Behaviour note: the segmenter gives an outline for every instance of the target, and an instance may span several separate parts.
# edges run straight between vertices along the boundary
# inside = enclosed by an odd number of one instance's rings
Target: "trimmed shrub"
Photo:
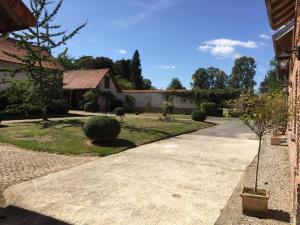
[[[96,116],[91,118],[85,123],[83,127],[83,131],[87,137],[91,140],[96,141],[111,141],[116,139],[120,133],[121,131],[121,127],[119,122],[115,119],[110,117],[104,116]]]
[[[120,117],[125,115],[125,109],[122,107],[118,107],[116,108],[115,108],[114,112],[116,116],[120,116]]]
[[[205,102],[200,105],[200,109],[205,112],[207,112],[205,113],[209,116],[218,116],[218,108],[217,104],[216,104],[212,102]]]
[[[89,102],[85,104],[84,107],[84,111],[87,112],[95,112],[99,111],[99,104],[96,102]]]
[[[193,112],[192,115],[192,119],[195,121],[205,121],[207,117],[207,115],[204,111],[200,110],[197,110]]]
[[[53,102],[48,109],[48,112],[51,114],[67,114],[69,110],[69,103],[65,100],[57,100],[53,101]]]
[[[115,99],[111,101],[111,111],[113,111],[117,108],[120,107],[124,107],[123,102],[119,99]]]

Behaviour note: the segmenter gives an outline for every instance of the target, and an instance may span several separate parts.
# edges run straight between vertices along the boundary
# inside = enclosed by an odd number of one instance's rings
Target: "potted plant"
[[[273,100],[272,96],[266,94],[258,95],[252,95],[248,94],[242,96],[242,114],[241,118],[244,123],[258,136],[259,140],[259,145],[258,150],[256,170],[255,179],[255,184],[254,188],[244,187],[241,196],[242,199],[243,213],[246,214],[261,216],[265,216],[268,211],[268,202],[270,195],[269,190],[263,189],[258,189],[258,178],[260,158],[261,152],[262,138],[267,134],[271,132],[274,127],[273,108]]]

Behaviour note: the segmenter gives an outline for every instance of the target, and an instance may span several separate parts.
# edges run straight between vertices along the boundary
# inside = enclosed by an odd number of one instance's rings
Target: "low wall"
[[[163,110],[163,105],[165,101],[168,94],[168,93],[163,91],[147,92],[132,92],[134,91],[128,92],[124,91],[116,94],[117,98],[121,100],[125,103],[125,100],[126,96],[130,96],[134,97],[135,101],[135,110],[137,111],[148,112],[162,112]],[[189,114],[194,110],[199,109],[198,105],[194,102],[194,100],[182,97],[176,96],[172,96],[173,98],[173,102],[175,106],[174,112],[177,113],[184,113]]]

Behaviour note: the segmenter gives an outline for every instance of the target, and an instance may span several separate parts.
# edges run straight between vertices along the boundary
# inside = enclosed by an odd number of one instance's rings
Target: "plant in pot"
[[[283,91],[277,91],[273,93],[272,92],[273,104],[273,110],[275,127],[274,132],[274,136],[279,135],[285,135],[286,133],[287,126],[289,115],[288,109],[288,105],[284,95],[285,94],[281,92]]]
[[[243,191],[241,195],[242,199],[243,213],[258,216],[265,216],[268,211],[268,202],[270,195],[269,190],[263,189],[258,189],[258,179],[261,150],[262,140],[265,135],[271,132],[274,127],[275,119],[274,121],[273,104],[274,104],[272,96],[267,94],[257,95],[246,94],[241,97],[242,103],[242,111],[241,120],[258,136],[259,140],[259,145],[258,150],[256,170],[255,179],[255,184],[254,188],[244,187]]]

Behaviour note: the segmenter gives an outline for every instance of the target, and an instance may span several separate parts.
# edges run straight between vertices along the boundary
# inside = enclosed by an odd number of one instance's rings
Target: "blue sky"
[[[273,32],[269,26],[264,0],[141,0],[112,0],[108,1],[100,0],[65,0],[62,9],[57,17],[57,22],[70,29],[86,21],[89,25],[67,45],[72,56],[77,57],[84,55],[103,56],[109,57],[115,60],[125,58],[131,58],[137,48],[141,54],[143,74],[145,78],[149,78],[157,88],[165,88],[173,77],[178,77],[189,89],[192,74],[198,67],[219,67],[229,74],[235,58],[244,55],[253,57],[257,60],[258,68],[256,79],[260,83],[269,67],[269,62],[274,56],[271,36]]]

